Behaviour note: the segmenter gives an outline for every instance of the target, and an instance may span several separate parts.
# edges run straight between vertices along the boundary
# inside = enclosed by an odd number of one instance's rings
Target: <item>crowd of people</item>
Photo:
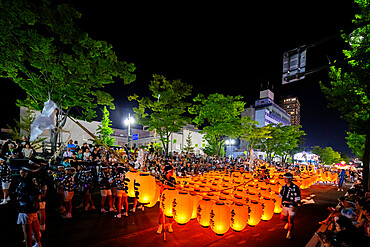
[[[46,215],[45,210],[48,197],[52,194],[57,201],[55,209],[63,218],[70,219],[74,210],[81,209],[86,211],[97,210],[104,214],[110,211],[118,219],[140,210],[144,211],[144,207],[134,198],[133,208],[129,208],[127,189],[126,172],[133,170],[149,172],[155,177],[163,182],[163,186],[174,186],[173,173],[179,176],[192,176],[215,170],[219,170],[231,172],[236,169],[242,172],[250,172],[256,175],[260,180],[269,180],[268,171],[257,165],[258,161],[250,162],[244,158],[235,158],[219,157],[180,153],[175,152],[170,156],[165,155],[158,150],[155,150],[152,143],[146,148],[129,148],[126,144],[122,149],[112,152],[102,147],[84,143],[80,146],[71,139],[61,154],[62,161],[56,165],[45,160],[35,158],[35,152],[28,141],[24,138],[22,143],[17,144],[9,140],[3,144],[0,161],[0,175],[2,183],[3,200],[0,204],[5,204],[12,198],[9,189],[12,180],[18,183],[13,199],[17,198],[19,205],[18,224],[22,225],[26,246],[31,246],[34,240],[37,246],[41,246],[40,238],[41,234],[46,228]],[[337,207],[323,223],[335,222],[339,226],[344,221],[342,216],[349,218],[358,231],[369,235],[369,195],[362,194],[359,185],[349,191],[349,197],[342,200],[341,208]],[[284,213],[282,217],[286,222],[287,238],[291,238],[297,204],[300,200],[299,188],[292,183],[294,173],[299,173],[298,169],[294,168],[286,176],[287,184],[281,194],[284,199]],[[29,159],[20,169],[20,179],[13,179],[9,165],[8,161],[15,158]],[[95,205],[92,199],[93,192],[100,192],[100,205]],[[164,217],[160,213],[158,233],[162,232],[162,224]],[[169,232],[173,231],[172,226],[173,220],[170,219]],[[276,167],[282,171],[286,171],[285,167]],[[351,197],[351,203],[346,203]],[[72,206],[72,201],[77,204]]]
[[[369,240],[370,234],[370,192],[364,192],[361,179],[358,179],[343,197],[338,198],[339,203],[334,207],[329,207],[330,215],[318,224],[326,225],[326,231],[317,233],[322,244],[326,246],[369,246],[370,242]]]

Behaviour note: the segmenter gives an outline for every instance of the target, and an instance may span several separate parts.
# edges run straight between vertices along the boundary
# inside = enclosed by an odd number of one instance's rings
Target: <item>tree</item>
[[[320,156],[320,161],[325,164],[330,165],[338,163],[342,160],[340,153],[335,151],[330,147],[328,147],[322,148],[318,146],[314,146],[313,148],[312,146],[312,152],[317,155]]]
[[[135,113],[138,123],[144,126],[149,126],[149,131],[156,130],[156,133],[159,134],[160,140],[163,146],[165,153],[168,154],[169,143],[169,139],[172,133],[178,132],[185,125],[190,122],[190,118],[185,116],[187,108],[190,104],[184,100],[191,94],[192,87],[193,86],[182,82],[178,79],[174,80],[169,80],[162,75],[153,75],[153,79],[150,83],[149,88],[152,93],[152,98],[146,97],[139,98],[136,94],[128,97],[130,101],[134,100],[138,102],[139,106],[133,109]]]
[[[20,115],[20,120],[15,119],[15,126],[9,126],[11,125],[6,126],[10,129],[10,134],[13,140],[19,143],[22,142],[22,136],[24,136],[29,140],[30,140],[31,130],[31,125],[35,119],[36,117],[35,112],[27,107],[24,116]],[[34,150],[37,150],[42,147],[42,142],[47,138],[43,138],[37,137],[34,141],[30,142],[30,144]]]
[[[252,120],[246,116],[242,117],[241,114],[244,109],[245,104],[242,100],[242,96],[226,96],[217,93],[211,94],[206,97],[204,95],[200,94],[192,100],[197,103],[188,108],[190,113],[196,115],[193,121],[197,126],[205,125],[201,133],[205,133],[206,139],[209,140],[207,145],[215,145],[212,149],[214,150],[217,156],[220,156],[223,145],[226,138],[239,138],[247,126]]]
[[[298,143],[301,137],[301,136],[305,135],[304,131],[300,130],[301,126],[293,126],[295,125],[287,126],[283,126],[281,123],[276,126],[271,126],[271,134],[270,134],[272,138],[267,139],[263,144],[264,150],[267,154],[267,158],[269,162],[272,160],[271,154],[273,153],[282,157],[282,162],[285,163],[289,154],[289,151],[297,147],[298,147]]]
[[[51,133],[51,141],[55,143],[60,129],[64,126],[67,116],[72,113],[70,108],[74,107],[78,118],[90,121],[96,117],[95,109],[99,105],[106,105],[114,109],[112,96],[101,89],[107,85],[114,83],[114,78],[121,78],[125,84],[133,82],[135,78],[134,72],[135,68],[133,64],[118,60],[112,46],[106,42],[92,39],[89,35],[78,28],[75,22],[82,17],[80,13],[67,4],[60,4],[52,0],[42,0],[37,4],[27,0],[14,0],[12,1],[1,1],[0,8],[0,76],[11,80],[19,85],[27,94],[26,99],[17,99],[18,106],[26,106],[36,110],[42,110],[44,102],[50,99],[56,103],[64,113],[57,114],[56,127]]]
[[[359,135],[355,133],[349,132],[347,132],[348,137],[345,137],[347,141],[347,145],[350,147],[351,151],[359,157],[363,157],[364,148],[365,144],[365,140],[366,136],[364,135]]]
[[[189,134],[187,135],[186,142],[186,146],[182,149],[187,153],[193,153],[194,151],[194,147],[192,145],[192,136],[190,131]]]
[[[104,106],[103,111],[103,115],[101,123],[98,127],[97,130],[97,138],[101,141],[108,146],[112,146],[114,144],[115,138],[113,137],[111,137],[111,135],[114,131],[110,126],[112,125],[112,121],[109,118],[110,113],[109,112],[106,106]],[[101,143],[97,143],[96,141],[94,141],[96,145],[99,145]]]
[[[271,130],[272,127],[270,125],[261,127],[255,126],[257,125],[252,125],[252,128],[250,133],[247,133],[243,135],[242,135],[241,139],[242,138],[247,141],[248,141],[248,148],[250,155],[250,159],[253,160],[253,157],[251,157],[253,153],[254,148],[255,149],[268,139],[273,137],[270,136]]]
[[[331,81],[329,86],[325,86],[322,82],[321,87],[329,101],[329,107],[335,107],[340,111],[341,115],[349,124],[350,131],[365,136],[365,143],[363,151],[362,160],[364,165],[363,174],[364,188],[367,192],[370,188],[369,170],[370,154],[370,89],[369,85],[370,77],[370,58],[369,54],[370,44],[370,2],[367,0],[355,0],[359,7],[360,13],[355,15],[354,23],[359,26],[350,34],[343,34],[342,36],[345,42],[349,43],[349,49],[342,51],[348,60],[347,65],[342,68],[335,66],[331,67],[329,74]]]

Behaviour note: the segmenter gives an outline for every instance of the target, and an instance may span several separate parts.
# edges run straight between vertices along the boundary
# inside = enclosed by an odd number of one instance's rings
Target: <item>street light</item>
[[[231,147],[232,146],[235,144],[235,140],[233,139],[229,139],[225,141],[225,144],[230,148],[226,148],[229,149],[229,153],[230,153],[229,155],[231,155]]]
[[[125,118],[124,124],[128,126],[128,145],[131,150],[130,139],[130,130],[131,124],[135,123],[135,119],[132,117],[131,116],[129,112],[129,116],[126,120]]]

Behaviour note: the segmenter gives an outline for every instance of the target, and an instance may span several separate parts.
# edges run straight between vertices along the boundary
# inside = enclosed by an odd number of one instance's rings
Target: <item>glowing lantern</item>
[[[248,220],[248,207],[243,205],[244,204],[240,202],[236,202],[236,203],[230,206],[231,211],[231,215],[230,226],[234,231],[241,231],[246,227]]]
[[[253,200],[251,200],[250,203],[247,204],[248,208],[248,225],[252,226],[256,226],[261,220],[262,214],[262,206],[257,201]]]
[[[203,197],[203,199],[198,202],[197,207],[197,220],[199,224],[203,227],[208,227],[210,224],[210,217],[211,209],[214,204],[214,202],[208,197]]]
[[[262,188],[261,186],[260,191],[261,196],[269,198],[271,195],[269,191],[265,188]]]
[[[331,174],[330,181],[331,182],[335,182],[338,178],[338,173],[333,173],[335,174]]]
[[[173,216],[172,211],[172,203],[175,197],[178,193],[178,192],[176,189],[172,188],[166,188],[163,192],[161,196],[161,205],[160,205],[162,209],[164,214],[169,217],[171,217]]]
[[[137,182],[136,179],[134,184],[138,186],[134,188],[138,192],[137,195],[138,201],[143,204],[149,204],[153,199],[155,195],[156,191],[156,187],[155,178],[148,173],[140,173],[140,174],[137,178]]]
[[[249,192],[248,194],[248,198],[251,200],[259,201],[260,197],[259,195],[252,192]]]
[[[127,186],[128,188],[127,193],[129,197],[136,197],[135,193],[134,184],[135,178],[136,180],[140,172],[134,171],[130,171],[125,174],[125,179],[129,180],[128,181],[128,185]]]
[[[190,221],[193,211],[193,205],[192,196],[191,196],[186,192],[182,192],[180,191],[175,197],[172,203],[172,211],[173,217],[176,222],[181,225],[185,224],[189,221]]]
[[[191,192],[193,193],[190,193],[193,199],[192,202],[193,200],[193,209],[191,219],[195,219],[197,216],[197,206],[198,202],[203,198],[201,196],[196,194],[197,193]]]
[[[160,187],[157,183],[156,186],[156,188],[155,195],[151,202],[150,203],[145,205],[147,207],[153,207],[157,202],[159,198],[160,192]]]
[[[325,181],[329,181],[330,177],[331,177],[331,173],[329,171],[325,171],[322,175],[322,180]]]
[[[274,211],[275,206],[274,201],[273,201],[269,198],[264,197],[261,201],[262,211],[263,211],[262,214],[261,219],[267,221],[271,219],[273,217]]]
[[[282,198],[278,196],[280,195],[277,193],[273,193],[271,197],[274,202],[274,213],[281,213],[282,209]]]
[[[229,206],[228,206],[223,202],[217,202],[216,204],[212,206],[210,214],[210,221],[211,229],[218,235],[222,235],[228,231],[230,227],[231,215],[231,211]]]

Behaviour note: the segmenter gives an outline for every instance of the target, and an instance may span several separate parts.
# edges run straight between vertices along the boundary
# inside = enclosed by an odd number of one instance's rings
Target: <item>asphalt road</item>
[[[332,185],[314,185],[308,189],[302,190],[302,199],[312,199],[311,203],[300,206],[296,217],[293,239],[289,240],[285,239],[286,232],[283,228],[284,224],[279,218],[278,214],[274,215],[272,219],[266,222],[262,221],[255,227],[247,226],[242,232],[236,232],[231,229],[222,236],[218,236],[209,228],[202,228],[195,219],[183,226],[174,224],[174,233],[166,233],[166,241],[163,240],[163,235],[156,234],[158,223],[158,203],[152,208],[145,208],[144,212],[139,210],[135,213],[130,213],[128,217],[117,219],[111,213],[101,214],[99,210],[85,212],[81,209],[73,209],[73,219],[64,219],[52,210],[52,202],[47,207],[46,231],[42,235],[42,246],[63,247],[87,246],[91,247],[126,246],[202,246],[305,246],[319,226],[318,222],[326,218],[329,213],[327,207],[336,205],[339,197],[343,196],[346,191],[340,193]],[[4,247],[9,246],[13,247],[24,246],[21,226],[16,224],[17,218],[16,202],[12,201],[10,204],[0,206],[0,246]],[[95,206],[99,205],[100,195],[96,192],[93,196]],[[79,199],[76,194],[73,201],[76,206]]]

